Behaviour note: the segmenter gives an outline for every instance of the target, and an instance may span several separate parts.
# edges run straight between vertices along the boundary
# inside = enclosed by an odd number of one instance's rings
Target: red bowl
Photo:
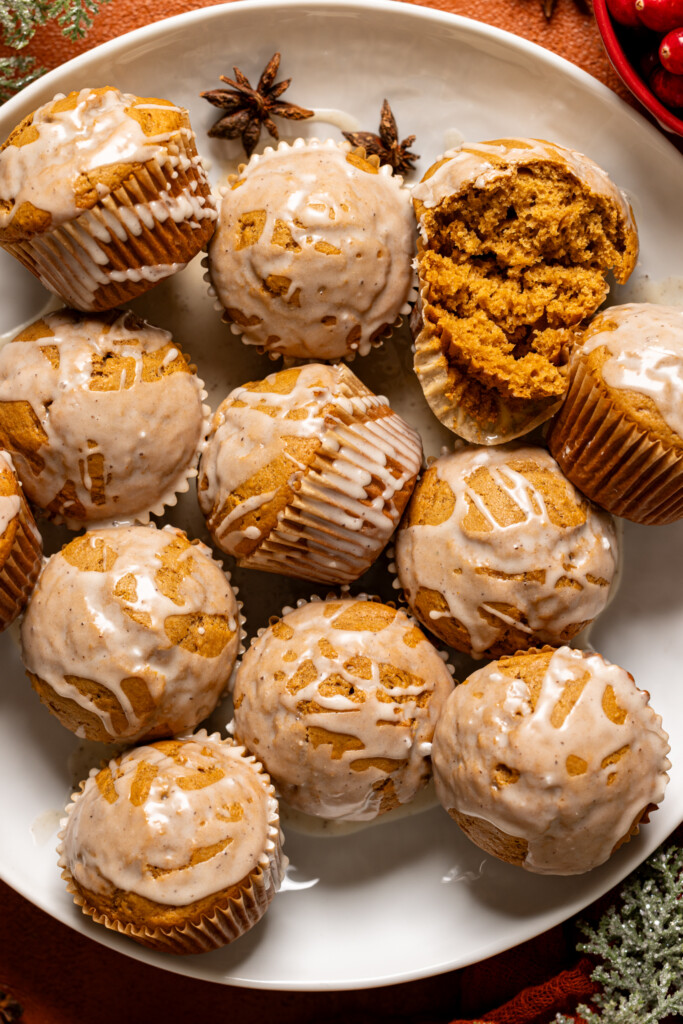
[[[634,29],[622,26],[615,22],[608,10],[605,0],[593,0],[594,11],[598,27],[608,56],[617,73],[629,89],[657,121],[664,130],[683,136],[683,120],[662,104],[650,89],[640,66],[641,61],[647,53],[656,50],[660,37],[646,28]]]

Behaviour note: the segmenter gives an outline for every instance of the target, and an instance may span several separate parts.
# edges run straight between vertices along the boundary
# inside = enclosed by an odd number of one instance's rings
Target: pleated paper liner
[[[123,304],[152,287],[158,281],[182,269],[206,244],[213,233],[216,213],[211,191],[194,144],[194,137],[178,134],[179,163],[154,159],[138,167],[124,183],[74,220],[20,242],[5,244],[5,248],[69,305],[84,311],[101,311]],[[190,207],[177,223],[170,214],[161,220],[168,208],[167,201],[173,201],[182,194]],[[134,208],[140,203],[144,208],[140,217]]]
[[[460,367],[448,359],[440,332],[436,326],[437,316],[427,297],[429,286],[424,285],[410,323],[415,339],[414,368],[426,399],[434,414],[447,428],[471,443],[486,445],[496,445],[520,437],[546,421],[557,411],[563,399],[527,400],[506,398],[491,388],[485,387],[469,375],[466,367]],[[469,412],[467,406],[476,402],[480,405],[481,413],[477,418]]]
[[[252,552],[238,560],[240,565],[322,583],[343,584],[356,580],[378,557],[393,533],[410,496],[422,462],[422,451],[419,435],[387,406],[381,397],[362,392],[350,399],[348,410],[341,403],[335,410],[335,422],[325,430],[320,447],[307,471],[295,487],[293,497],[279,515],[276,524]],[[393,494],[391,488],[400,475],[406,479]],[[389,415],[375,416],[384,405]],[[379,482],[385,489],[373,496]],[[396,466],[396,470],[387,469],[389,460]],[[368,480],[362,486],[359,493],[359,479]]]
[[[6,530],[15,532],[11,548],[0,570],[0,631],[6,629],[23,609],[39,575],[42,563],[42,541],[31,512],[23,494],[20,494],[21,502],[19,511]]]
[[[613,514],[641,524],[660,525],[671,523],[683,517],[683,451],[668,447],[625,419],[615,408],[598,381],[592,376],[583,359],[579,356],[564,404],[550,428],[547,440],[550,451],[569,480],[595,503]]]
[[[194,917],[190,908],[188,921],[181,925],[165,927],[151,927],[122,922],[97,910],[77,885],[65,862],[64,843],[70,815],[87,787],[96,784],[94,780],[100,769],[95,767],[72,796],[58,834],[58,861],[66,887],[78,907],[96,923],[124,935],[149,948],[168,953],[183,955],[207,952],[221,947],[240,937],[261,919],[281,884],[288,861],[283,852],[278,805],[270,779],[256,759],[232,741],[223,739],[218,733],[209,734],[203,729],[195,733],[179,736],[178,739],[195,739],[227,744],[240,750],[244,760],[252,764],[262,783],[268,798],[269,817],[266,847],[255,868],[243,879],[226,890],[215,894],[215,902],[210,911],[198,911]]]
[[[340,360],[351,363],[357,355],[364,356],[383,345],[403,325],[404,317],[408,317],[417,298],[417,279],[414,272],[404,300],[392,322],[381,325],[369,338],[351,342],[344,353],[328,356],[315,352],[305,356],[294,356],[280,350],[268,347],[259,341],[250,339],[248,325],[237,322],[220,301],[210,273],[210,260],[205,256],[201,262],[205,270],[204,278],[215,310],[221,314],[221,319],[245,345],[255,347],[259,354],[266,354],[273,362],[282,359],[285,366],[307,361],[336,362]],[[333,148],[354,155],[376,167],[380,174],[395,181],[398,189],[404,189],[402,176],[395,172],[387,165],[380,165],[378,156],[367,157],[365,149],[358,147],[354,148],[346,141],[299,137],[291,142],[280,141],[277,146],[277,151],[306,148]],[[251,168],[259,162],[262,154],[253,154],[248,163],[240,165],[238,174],[229,176],[228,183],[218,188],[218,205],[223,196],[247,168]],[[274,147],[267,147],[263,154],[272,152]]]

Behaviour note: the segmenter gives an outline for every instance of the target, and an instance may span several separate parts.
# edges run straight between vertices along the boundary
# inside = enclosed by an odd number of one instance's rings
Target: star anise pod
[[[419,159],[419,155],[411,152],[409,148],[415,141],[416,136],[412,134],[399,143],[396,122],[388,102],[385,98],[382,106],[379,130],[379,135],[367,132],[343,132],[344,137],[354,146],[363,147],[368,156],[374,155],[378,156],[381,164],[389,164],[396,172],[404,174],[413,169],[415,161]]]
[[[541,6],[547,22],[551,20],[555,10],[557,0],[541,0]],[[591,14],[590,0],[574,0],[575,4],[583,14]]]
[[[313,116],[314,111],[278,99],[291,84],[291,78],[275,83],[281,56],[277,51],[266,65],[255,90],[248,79],[237,67],[233,68],[235,80],[222,75],[219,79],[232,88],[207,91],[199,94],[213,105],[227,112],[209,129],[208,136],[231,139],[240,136],[247,156],[251,156],[259,140],[262,124],[275,139],[279,139],[278,128],[272,119],[273,115],[294,120],[302,120]]]

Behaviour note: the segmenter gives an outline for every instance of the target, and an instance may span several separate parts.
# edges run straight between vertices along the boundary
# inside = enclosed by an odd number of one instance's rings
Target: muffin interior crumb
[[[450,364],[464,365],[477,382],[511,399],[541,399],[561,395],[565,389],[564,367],[574,328],[595,310],[606,294],[605,275],[610,268],[620,269],[628,246],[625,227],[616,207],[607,198],[593,194],[567,171],[545,160],[521,167],[482,188],[475,184],[424,213],[422,223],[429,242],[420,257],[421,278],[428,286],[429,316],[441,337],[443,350]]]

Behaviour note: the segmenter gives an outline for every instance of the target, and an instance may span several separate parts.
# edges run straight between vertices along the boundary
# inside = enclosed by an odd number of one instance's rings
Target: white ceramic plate
[[[58,818],[73,784],[100,760],[105,748],[79,742],[42,708],[22,673],[14,631],[0,640],[0,874],[12,886],[61,921],[100,942],[159,967],[215,982],[274,989],[335,989],[368,987],[427,976],[482,959],[537,934],[575,913],[626,875],[679,824],[683,801],[683,620],[683,524],[661,528],[626,527],[624,579],[617,597],[595,626],[590,640],[599,651],[628,668],[649,692],[671,735],[673,767],[667,798],[645,831],[603,867],[581,878],[539,878],[485,857],[438,808],[338,838],[313,838],[288,829],[286,846],[292,865],[286,885],[261,923],[234,945],[206,956],[175,959],[154,954],[96,926],[76,909],[62,887],[54,851]],[[252,2],[201,10],[149,26],[92,51],[51,73],[5,106],[0,117],[0,139],[26,114],[59,91],[111,83],[136,94],[168,97],[189,107],[201,151],[212,160],[212,176],[217,182],[240,155],[238,144],[211,141],[204,135],[217,113],[197,96],[236,64],[254,81],[275,49],[283,52],[283,76],[292,76],[291,101],[320,108],[341,108],[364,129],[376,131],[382,99],[389,96],[403,137],[415,132],[421,172],[453,141],[455,131],[472,140],[518,135],[544,137],[581,150],[596,159],[632,197],[641,235],[641,260],[629,291],[617,290],[613,298],[653,297],[682,302],[683,162],[666,140],[598,82],[550,53],[485,25],[414,6],[384,2]],[[240,345],[219,322],[204,287],[197,261],[134,305],[153,321],[173,330],[198,364],[214,408],[233,385],[270,373],[273,363]],[[411,374],[408,336],[404,333],[353,367],[373,389],[389,393],[396,408],[422,430],[427,450],[435,453],[447,438],[428,409]],[[9,332],[41,313],[47,295],[21,266],[0,252],[0,332]],[[254,572],[237,574],[252,632],[294,595],[307,597],[311,588]],[[207,540],[194,495],[186,495],[168,518]],[[331,125],[282,122],[282,133],[341,137]],[[383,562],[367,586],[382,589]],[[45,531],[50,551],[60,542],[59,531]]]

